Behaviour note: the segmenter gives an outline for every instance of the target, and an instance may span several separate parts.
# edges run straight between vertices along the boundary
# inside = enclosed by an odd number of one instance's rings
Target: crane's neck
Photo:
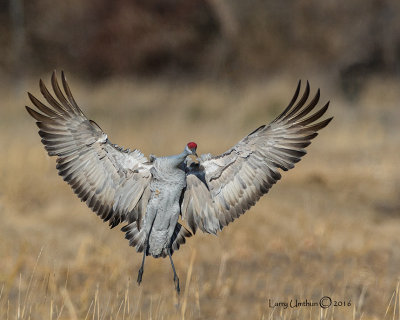
[[[187,156],[191,154],[191,152],[185,148],[182,153],[175,155],[160,158],[156,158],[155,163],[156,168],[158,166],[176,168],[180,166],[185,160]]]
[[[183,163],[186,158],[190,153],[186,146],[182,153],[177,155],[173,156],[174,165],[177,166],[178,166],[182,163]]]
[[[179,167],[185,160],[188,155],[191,154],[189,150],[186,147],[182,152],[182,153],[169,157],[168,157],[170,161],[170,165],[174,167]]]

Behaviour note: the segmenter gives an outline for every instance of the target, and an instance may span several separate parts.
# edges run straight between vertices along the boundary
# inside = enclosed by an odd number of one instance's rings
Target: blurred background
[[[0,319],[192,319],[368,319],[399,318],[400,234],[400,175],[398,171],[400,134],[400,2],[395,0],[293,0],[289,1],[185,0],[49,1],[2,0],[0,4],[0,209]],[[54,159],[46,156],[34,123],[23,107],[30,104],[25,91],[40,97],[38,81],[41,77],[47,84],[54,69],[65,71],[75,98],[89,118],[94,119],[116,144],[139,149],[145,154],[167,155],[179,153],[188,141],[197,141],[200,153],[220,154],[257,127],[274,119],[290,100],[299,79],[310,81],[312,93],[321,88],[321,105],[330,99],[329,116],[336,117],[308,149],[309,154],[246,214],[215,237],[198,233],[173,256],[181,281],[182,295],[175,295],[169,261],[147,259],[142,286],[138,287],[135,282],[141,258],[128,244],[119,230],[110,230],[79,200],[57,174]],[[270,303],[294,300],[318,302],[323,295],[341,303],[331,307],[271,308]]]

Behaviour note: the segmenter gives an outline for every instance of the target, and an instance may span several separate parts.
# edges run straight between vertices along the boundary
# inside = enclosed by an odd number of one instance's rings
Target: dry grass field
[[[135,281],[142,256],[129,246],[119,228],[111,230],[79,200],[57,174],[54,159],[47,156],[40,142],[36,126],[23,107],[29,102],[25,93],[1,82],[0,140],[0,319],[299,319],[400,319],[400,175],[398,166],[400,162],[400,84],[389,80],[371,80],[356,104],[347,103],[328,82],[316,77],[310,80],[312,92],[321,86],[323,103],[331,99],[329,114],[336,118],[314,141],[307,154],[295,169],[284,174],[282,180],[248,212],[215,237],[198,232],[173,256],[183,291],[179,297],[175,294],[169,260],[149,258],[146,262],[142,286],[138,287]],[[118,79],[94,86],[70,77],[70,83],[76,99],[88,116],[96,121],[108,134],[111,141],[124,146],[137,148],[146,154],[162,155],[179,153],[188,141],[197,141],[199,153],[221,153],[258,126],[272,120],[289,101],[295,88],[297,79],[285,77],[247,84],[169,81],[140,82],[132,80]],[[316,302],[328,295],[336,305],[324,309],[318,306],[270,307],[276,303],[294,300]],[[27,80],[21,87],[39,96],[37,80]]]

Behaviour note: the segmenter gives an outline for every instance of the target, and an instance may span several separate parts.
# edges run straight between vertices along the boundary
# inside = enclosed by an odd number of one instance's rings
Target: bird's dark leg
[[[138,272],[137,282],[139,286],[142,281],[142,278],[144,270],[145,256],[146,258],[147,248],[147,242],[146,245],[143,251],[143,257],[141,266]]]
[[[168,253],[170,260],[171,264],[174,275],[174,281],[176,290],[178,294],[180,293],[179,280],[179,279],[176,272],[172,258],[171,254],[171,250],[169,247],[168,252]]]
[[[138,275],[137,282],[139,286],[142,281],[142,278],[144,270],[145,257],[146,257],[148,249],[149,243],[149,235],[146,236],[145,245],[143,251],[143,257],[141,266],[138,272]]]
[[[143,257],[141,266],[138,272],[138,275],[137,282],[139,286],[142,281],[142,278],[144,270],[145,257],[146,257],[148,251],[149,245],[150,232],[151,232],[154,223],[155,217],[155,215],[154,215],[149,232],[147,233],[144,248],[143,253]]]

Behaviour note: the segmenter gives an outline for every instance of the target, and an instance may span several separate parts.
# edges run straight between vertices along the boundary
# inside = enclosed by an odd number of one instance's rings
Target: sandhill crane
[[[151,255],[156,258],[169,256],[173,271],[175,287],[179,294],[179,280],[171,257],[174,251],[199,229],[207,233],[215,234],[253,206],[281,177],[279,170],[287,171],[306,154],[305,149],[317,135],[319,130],[328,125],[332,118],[317,122],[327,110],[329,102],[313,114],[309,115],[318,103],[320,96],[319,88],[313,99],[306,105],[310,91],[308,81],[302,97],[298,100],[301,85],[300,80],[294,95],[287,108],[273,121],[256,129],[223,154],[216,156],[205,154],[198,157],[196,152],[197,144],[189,141],[181,154],[164,157],[150,156],[149,160],[138,150],[124,149],[110,142],[108,137],[96,123],[85,116],[74,99],[63,72],[61,76],[63,90],[59,87],[55,71],[50,79],[55,97],[47,89],[41,79],[39,83],[41,93],[51,109],[28,92],[29,97],[40,113],[26,106],[27,111],[35,119],[45,148],[50,156],[57,156],[57,171],[83,202],[113,228],[122,222],[127,224],[121,228],[130,244],[139,252],[143,252],[143,258],[136,282],[141,283],[146,255]],[[189,230],[177,221],[180,215],[187,222]],[[197,156],[197,161],[191,159],[190,155]]]

